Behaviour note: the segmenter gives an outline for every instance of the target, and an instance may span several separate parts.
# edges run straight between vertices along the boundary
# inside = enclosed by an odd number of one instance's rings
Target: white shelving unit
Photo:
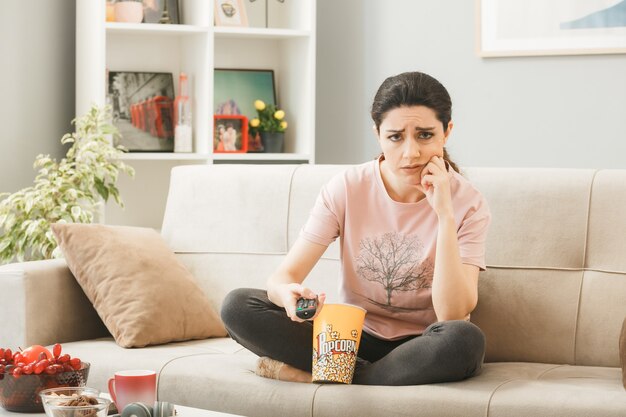
[[[274,15],[270,21],[271,27],[214,27],[213,20],[214,0],[179,0],[182,24],[171,25],[114,23],[105,21],[105,0],[76,0],[76,115],[83,115],[93,104],[102,105],[106,103],[106,71],[172,72],[175,82],[175,90],[178,94],[178,77],[181,72],[188,74],[190,91],[192,98],[194,153],[127,153],[124,158],[137,169],[135,182],[146,183],[137,187],[142,190],[150,189],[161,194],[164,206],[168,183],[155,187],[153,180],[156,176],[163,177],[163,169],[169,174],[172,164],[253,163],[281,162],[315,163],[315,56],[316,0],[270,0]],[[213,116],[213,72],[215,68],[258,69],[270,69],[274,71],[278,105],[286,111],[289,128],[285,133],[285,153],[275,154],[258,153],[236,154],[212,153]],[[145,216],[121,215],[116,207],[108,206],[106,215],[108,223],[160,226],[161,215],[146,223]],[[126,202],[127,210],[140,210],[132,200],[126,185],[121,183],[121,194]],[[153,204],[159,204],[161,199],[152,199]]]
[[[131,153],[124,159],[135,160],[203,160],[207,162],[238,159],[246,161],[287,160],[315,162],[315,19],[316,7],[315,0],[285,0],[280,3],[280,13],[272,19],[273,28],[237,27],[213,27],[213,0],[179,0],[183,24],[170,25],[105,22],[105,0],[77,0],[76,114],[80,115],[85,113],[93,102],[102,106],[106,101],[106,70],[158,72],[171,72],[177,81],[180,72],[186,72],[190,78],[190,85],[193,96],[193,121],[194,151],[192,155],[148,153],[142,155]],[[285,154],[243,154],[223,156],[212,152],[211,139],[213,128],[213,68],[270,69],[274,71],[278,103],[287,113],[290,126],[286,133]],[[266,0],[273,3],[280,0]]]

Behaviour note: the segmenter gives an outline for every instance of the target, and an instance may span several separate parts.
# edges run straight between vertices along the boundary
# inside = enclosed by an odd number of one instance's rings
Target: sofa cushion
[[[599,415],[621,417],[626,407],[626,399],[621,388],[618,368],[593,367],[530,363],[487,363],[479,376],[459,382],[413,386],[380,386],[372,387],[359,385],[291,383],[258,377],[254,373],[256,356],[244,349],[235,353],[225,354],[207,353],[174,359],[161,369],[159,380],[159,399],[193,407],[250,416],[270,416],[287,415],[310,416],[380,416],[402,415],[438,417],[449,416],[479,417],[490,416],[529,416],[548,415],[559,417]]]
[[[502,384],[495,392],[490,402],[489,417],[524,417],[533,416],[578,417],[600,416],[605,417],[623,417],[626,412],[626,397],[620,383],[619,368],[609,367],[575,366],[563,365],[553,367],[535,378],[514,378]]]
[[[626,396],[621,386],[620,368],[562,365],[518,362],[486,363],[478,376],[460,382],[401,387],[325,385],[291,383],[258,377],[254,373],[256,356],[229,338],[217,338],[182,342],[130,350],[120,348],[109,338],[64,344],[64,351],[93,363],[89,378],[89,386],[106,391],[107,378],[120,369],[152,369],[159,372],[158,399],[192,407],[253,416],[297,415],[302,416],[355,415],[370,416],[403,415],[436,417],[441,416],[523,416],[548,415],[560,417],[600,415],[605,416],[623,416],[626,409]]]
[[[253,371],[257,357],[245,349],[235,354],[216,354],[210,353],[180,358],[170,362],[162,369],[159,377],[158,394],[160,400],[197,408],[219,411],[245,416],[311,416],[314,405],[314,398],[320,386],[315,384],[285,382],[258,377]]]
[[[617,272],[622,274],[626,274],[626,257],[622,255],[626,252],[626,239],[622,238],[626,235],[626,222],[624,218],[624,209],[626,205],[626,170],[598,170],[594,178],[593,189],[591,195],[585,268],[596,270]]]
[[[595,170],[565,169],[482,168],[465,170],[466,176],[485,197],[488,202],[492,215],[492,222],[488,232],[486,261],[488,266],[524,268],[582,268],[585,250],[586,229],[589,207],[589,196]]]
[[[132,369],[146,369],[153,370],[158,373],[171,362],[179,358],[207,354],[238,354],[245,349],[230,338],[224,337],[185,341],[166,344],[149,346],[135,349],[125,349],[116,344],[112,337],[63,343],[63,351],[74,357],[78,357],[91,364],[88,382],[88,386],[104,392],[108,392],[108,380],[116,371]]]
[[[618,340],[621,328],[621,318],[626,317],[626,274],[618,274],[601,271],[585,270],[583,276],[583,280],[580,292],[580,297],[575,344],[576,356],[575,365],[588,365],[620,367]],[[599,341],[607,341],[600,344]]]
[[[264,170],[252,165],[212,165],[210,170],[203,166],[179,166],[172,169],[169,193],[161,233],[173,251],[192,253],[217,252],[222,253],[285,253],[288,248],[284,234],[287,227],[289,193],[292,174],[297,166],[291,165],[266,165]]]
[[[483,330],[487,338],[486,362],[503,361],[555,363],[575,363],[575,342],[577,311],[583,273],[579,271],[515,269],[503,269],[491,267],[481,274],[479,281],[479,302],[470,319]]]
[[[216,312],[211,306],[193,277],[177,259],[158,233],[152,229],[132,227],[57,223],[51,226],[69,267],[106,326],[121,347],[138,347],[169,342],[227,335]]]
[[[258,288],[265,288],[265,279],[273,273],[284,258],[284,254],[249,254],[181,253],[176,255],[178,260],[198,279],[200,286],[204,289],[211,304],[217,311],[221,310],[222,303],[227,294],[234,289],[243,287]],[[327,296],[327,302],[339,302],[339,286],[340,282],[337,267],[338,261],[327,259],[321,259],[317,264],[306,279],[306,285],[316,292],[325,292]]]

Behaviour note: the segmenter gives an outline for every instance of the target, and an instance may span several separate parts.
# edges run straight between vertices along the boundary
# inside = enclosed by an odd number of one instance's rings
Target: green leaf
[[[1,240],[0,241],[0,253],[6,250],[12,243],[11,239],[9,238],[5,238]]]
[[[82,213],[82,209],[78,206],[73,206],[71,209],[71,213],[72,217],[76,220],[80,218]]]
[[[123,203],[121,199],[119,194],[119,190],[115,186],[111,186],[110,190],[110,194],[112,195],[114,199],[117,204],[123,207]]]
[[[105,202],[108,201],[109,192],[103,181],[100,179],[96,178],[94,184],[97,190],[99,195],[103,198]]]

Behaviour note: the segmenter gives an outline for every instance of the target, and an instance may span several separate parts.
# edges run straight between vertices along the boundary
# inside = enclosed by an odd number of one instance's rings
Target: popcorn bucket
[[[346,304],[324,304],[320,314],[314,319],[313,336],[312,381],[320,383],[339,383],[350,384],[353,378],[360,339],[366,310],[360,307]]]

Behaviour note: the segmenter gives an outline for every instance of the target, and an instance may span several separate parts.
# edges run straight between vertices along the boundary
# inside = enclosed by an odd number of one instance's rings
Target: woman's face
[[[390,181],[398,185],[402,184],[415,186],[421,182],[421,172],[424,166],[430,161],[433,156],[443,156],[443,148],[446,143],[452,127],[452,122],[449,123],[448,129],[444,132],[442,122],[438,120],[434,111],[426,106],[397,107],[386,114],[379,127],[378,140],[384,155],[384,174],[391,175]]]

